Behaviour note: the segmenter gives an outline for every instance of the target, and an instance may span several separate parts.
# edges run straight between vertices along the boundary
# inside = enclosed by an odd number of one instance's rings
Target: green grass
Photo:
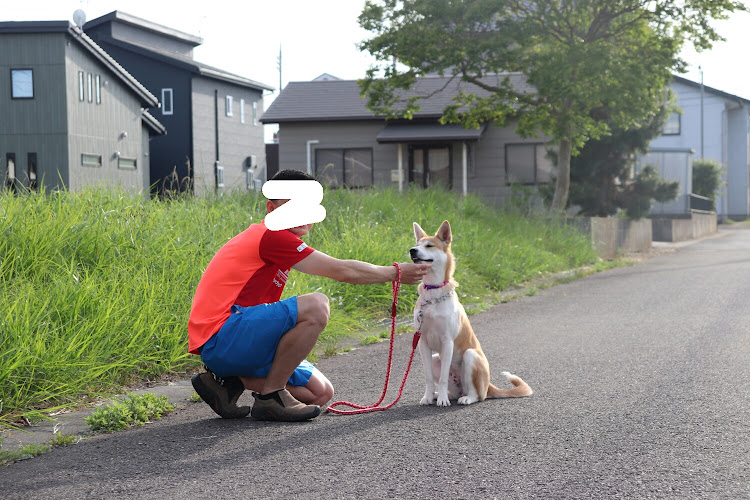
[[[182,373],[199,367],[199,358],[188,354],[186,325],[195,289],[211,257],[227,240],[265,216],[265,198],[252,194],[232,194],[219,197],[149,200],[117,192],[87,191],[76,194],[58,192],[45,196],[0,194],[0,356],[0,425],[14,425],[20,417],[37,418],[52,407],[67,406],[113,391],[137,380],[153,380],[167,373]],[[452,223],[460,296],[464,304],[481,304],[498,291],[546,274],[590,264],[597,260],[588,240],[562,222],[531,218],[489,208],[474,196],[462,197],[430,190],[403,195],[391,188],[365,192],[327,191],[323,200],[328,216],[305,237],[310,246],[339,258],[363,260],[383,265],[406,261],[413,242],[412,222],[417,221],[427,232],[434,232],[444,219]],[[356,286],[292,272],[283,296],[320,291],[330,297],[332,316],[319,342],[318,352],[336,352],[340,337],[369,328],[390,316],[391,284]],[[399,314],[408,315],[414,305],[414,287],[404,287],[399,302]]]
[[[111,405],[99,408],[91,415],[84,419],[85,423],[94,431],[112,432],[125,429],[135,425],[143,426],[150,421],[160,419],[163,414],[174,410],[173,406],[169,404],[167,396],[157,396],[152,393],[138,394],[128,394],[126,398],[117,401]]]

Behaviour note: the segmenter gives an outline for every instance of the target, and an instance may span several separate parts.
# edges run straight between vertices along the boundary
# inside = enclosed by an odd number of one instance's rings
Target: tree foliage
[[[675,109],[670,105],[662,105],[656,114],[634,127],[626,130],[613,127],[610,134],[597,139],[590,140],[584,145],[579,154],[571,159],[571,182],[569,205],[581,206],[581,215],[592,216],[612,216],[620,209],[625,209],[631,205],[630,199],[633,195],[636,182],[630,181],[637,154],[646,151],[651,140],[660,134],[666,118]]]
[[[718,162],[711,160],[698,160],[693,162],[692,184],[693,188],[692,193],[712,199],[714,210],[716,207],[716,199],[720,194],[722,186],[722,175],[724,171],[724,165]]]
[[[678,54],[687,40],[702,50],[722,37],[709,25],[712,19],[724,19],[733,11],[746,9],[740,1],[731,0],[368,0],[358,21],[373,36],[359,45],[379,61],[360,83],[371,110],[386,116],[411,118],[419,106],[420,97],[403,92],[413,87],[417,78],[433,73],[458,79],[486,92],[463,91],[445,108],[441,123],[460,123],[469,128],[490,121],[502,126],[512,122],[520,136],[550,136],[558,144],[558,179],[551,209],[560,211],[566,206],[570,180],[570,158],[590,139],[609,134],[612,126],[626,130],[657,112],[659,97],[675,71],[685,70]],[[486,77],[510,72],[523,74],[531,88],[511,84],[510,77]]]

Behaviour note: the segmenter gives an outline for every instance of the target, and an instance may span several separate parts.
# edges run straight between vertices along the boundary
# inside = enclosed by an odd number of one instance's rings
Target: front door
[[[451,152],[450,146],[445,146],[413,145],[409,147],[409,182],[421,187],[440,186],[446,189],[451,189],[452,185],[452,175]]]

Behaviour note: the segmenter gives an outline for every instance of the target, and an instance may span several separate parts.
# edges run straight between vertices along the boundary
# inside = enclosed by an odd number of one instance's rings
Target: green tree
[[[685,42],[692,42],[699,49],[706,49],[722,37],[710,25],[711,19],[724,19],[732,12],[746,8],[737,0],[423,0],[368,0],[359,18],[360,25],[374,36],[359,44],[379,61],[359,83],[372,111],[386,116],[410,118],[419,107],[419,97],[402,92],[412,87],[417,78],[431,73],[449,76],[474,85],[476,92],[461,92],[444,110],[441,123],[460,123],[469,129],[487,121],[502,125],[514,120],[517,133],[523,136],[550,135],[558,145],[558,172],[551,210],[562,211],[567,204],[570,182],[570,158],[590,139],[608,134],[612,126],[627,130],[656,111],[659,96],[675,71],[684,71],[684,63],[678,55]],[[512,84],[510,77],[485,77],[510,72],[523,73],[531,89]]]
[[[723,164],[712,160],[698,160],[693,162],[692,185],[692,190],[694,194],[707,197],[712,199],[714,210],[716,206],[716,199],[720,194],[722,183],[721,179],[724,169]]]
[[[636,154],[645,152],[650,142],[661,133],[666,118],[675,108],[669,104],[664,104],[658,108],[656,113],[634,127],[626,130],[613,127],[610,134],[597,139],[591,139],[582,147],[579,154],[571,159],[571,180],[569,204],[581,206],[581,215],[592,216],[609,216],[628,206],[634,183],[630,181],[636,158]]]

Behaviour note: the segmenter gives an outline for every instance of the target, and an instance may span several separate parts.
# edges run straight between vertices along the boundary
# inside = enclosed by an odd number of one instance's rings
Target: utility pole
[[[700,76],[700,152],[701,160],[705,159],[704,158],[704,90],[703,75],[703,71],[701,66],[699,66]]]
[[[279,93],[281,92],[282,88],[282,47],[280,43],[280,45],[279,54],[277,60],[277,65],[279,73]]]

